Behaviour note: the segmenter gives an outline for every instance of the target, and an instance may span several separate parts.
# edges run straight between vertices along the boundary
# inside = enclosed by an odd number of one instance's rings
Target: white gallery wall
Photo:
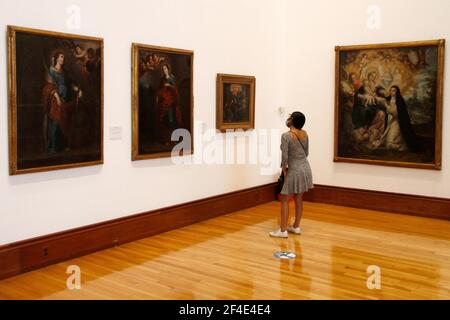
[[[450,0],[351,0],[333,1],[329,0],[299,1],[291,0],[288,5],[288,57],[287,106],[297,106],[307,114],[311,144],[310,159],[314,175],[315,183],[320,184],[421,195],[450,198],[450,59]],[[333,163],[335,54],[334,46],[439,39],[444,37],[447,41],[445,74],[444,78],[443,137],[442,171],[436,171],[375,166],[356,164]]]
[[[273,182],[277,179],[275,174],[263,175],[258,165],[175,165],[168,159],[131,162],[131,42],[194,50],[194,72],[195,120],[204,122],[207,128],[215,128],[216,73],[252,75],[256,77],[256,129],[283,129],[284,117],[279,115],[278,108],[283,105],[288,112],[298,108],[306,113],[311,143],[310,161],[313,168],[315,183],[358,188],[445,197],[450,197],[449,128],[450,114],[447,110],[450,94],[449,80],[445,82],[443,171],[431,171],[333,163],[334,71],[334,45],[450,38],[450,0],[397,0],[393,1],[335,0],[298,1],[290,0],[131,0],[127,1],[95,0],[18,0],[12,1],[0,0],[0,31],[5,35],[0,47],[0,245],[146,211]],[[104,107],[105,123],[104,165],[100,166],[15,176],[8,176],[6,24],[100,37],[104,38]],[[381,10],[381,25],[379,29],[367,28],[367,7],[376,3]],[[111,141],[108,128],[112,127],[122,127],[122,139]],[[202,134],[196,134],[195,147],[198,155]],[[80,13],[79,26],[76,17],[77,9]],[[450,79],[446,66],[446,80]]]
[[[216,88],[216,73],[251,75],[257,77],[257,102],[256,128],[281,128],[283,122],[276,109],[285,102],[285,30],[286,8],[282,2],[247,0],[216,1],[212,0],[133,0],[125,1],[97,0],[45,0],[41,1],[21,0],[10,1],[0,0],[0,32],[5,35],[0,43],[0,209],[0,244],[8,243],[181,203],[273,182],[274,175],[261,175],[259,166],[252,165],[175,165],[168,159],[131,162],[131,42],[194,50],[194,73],[195,119],[206,122],[207,128],[215,128]],[[8,176],[6,26],[13,25],[100,37],[104,37],[104,104],[105,126],[104,165],[100,166],[18,176]],[[123,139],[116,141],[109,140],[109,126],[122,126]],[[73,8],[81,10],[80,29],[67,28],[77,23],[73,18]],[[196,152],[201,137],[197,134],[195,144]]]

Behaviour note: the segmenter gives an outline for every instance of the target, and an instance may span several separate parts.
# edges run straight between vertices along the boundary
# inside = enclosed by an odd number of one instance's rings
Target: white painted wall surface
[[[255,186],[275,181],[275,175],[261,175],[260,165],[175,165],[168,159],[131,162],[131,113],[130,109],[131,71],[131,42],[195,50],[195,120],[206,122],[208,128],[215,128],[215,82],[217,73],[253,75],[257,77],[256,110],[256,129],[283,129],[284,120],[278,113],[278,108],[283,105],[290,111],[297,109],[305,112],[308,118],[307,128],[311,141],[310,159],[316,183],[358,188],[444,197],[450,197],[449,129],[450,115],[448,111],[450,82],[445,82],[444,96],[443,171],[433,171],[333,163],[334,71],[334,45],[341,45],[450,38],[450,1],[444,0],[376,0],[318,0],[312,1],[276,0],[131,0],[126,2],[105,0],[18,0],[12,1],[0,0],[0,30],[5,34],[7,24],[100,37],[105,39],[105,150],[105,164],[101,166],[16,176],[8,176],[6,36],[0,45],[0,245],[176,204]],[[367,28],[367,7],[377,4],[381,10],[381,24],[379,29]],[[80,29],[68,29],[69,15],[67,9],[74,5],[81,9]],[[109,141],[109,126],[122,126],[123,140]],[[201,137],[197,134],[195,143],[197,151]],[[445,78],[449,78],[447,63]]]
[[[450,111],[450,98],[449,49],[446,55],[444,94],[442,171],[437,171],[386,167],[358,164],[333,163],[335,54],[334,49],[336,45],[344,45],[429,40],[444,38],[450,41],[450,0],[431,0],[427,1],[413,0],[351,0],[333,1],[329,0],[301,1],[291,0],[288,5],[288,67],[287,106],[299,106],[308,116],[308,129],[311,141],[310,161],[313,167],[315,183],[329,185],[403,193],[450,198]],[[380,21],[379,28],[369,28],[376,25],[371,18],[372,12],[379,12]]]
[[[254,75],[257,79],[257,100],[256,128],[281,128],[283,122],[276,111],[285,101],[286,1],[236,0],[219,1],[209,0],[131,0],[127,1],[95,0],[45,0],[41,1],[19,0],[12,1],[0,0],[0,33],[6,34],[6,24],[100,37],[104,38],[105,153],[103,166],[82,168],[9,177],[8,172],[6,35],[0,45],[0,205],[0,245],[21,240],[207,197],[260,185],[274,181],[274,175],[265,176],[260,174],[259,167],[254,165],[173,165],[170,159],[131,162],[131,42],[194,50],[195,94],[195,119],[206,122],[208,128],[215,128],[216,73]],[[74,4],[81,9],[81,29],[69,30],[70,15],[67,11]],[[122,126],[123,140],[109,141],[109,126]],[[196,149],[200,137],[196,136]]]

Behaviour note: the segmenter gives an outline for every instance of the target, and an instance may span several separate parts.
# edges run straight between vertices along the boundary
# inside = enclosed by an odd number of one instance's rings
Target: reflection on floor
[[[450,222],[320,204],[306,203],[303,224],[304,233],[300,236],[291,235],[287,240],[268,238],[268,232],[275,228],[280,204],[273,202],[115,248],[104,251],[5,280],[0,282],[0,299],[450,299]],[[66,289],[67,269],[71,264],[81,267],[81,290],[70,290]],[[367,286],[368,273],[367,268],[372,265],[379,266],[381,270],[381,290],[370,290]],[[296,260],[279,260],[273,257],[275,251],[294,251],[297,255]]]

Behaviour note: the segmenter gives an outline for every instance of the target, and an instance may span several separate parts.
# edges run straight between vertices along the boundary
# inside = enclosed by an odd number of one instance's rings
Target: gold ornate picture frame
[[[8,40],[9,112],[9,159],[10,174],[14,175],[97,165],[103,164],[103,39],[99,38],[12,26],[7,27]]]
[[[225,132],[228,130],[236,130],[238,129],[245,130],[255,129],[255,100],[256,78],[252,76],[233,75],[225,74],[217,74],[217,87],[216,92],[217,96],[216,107],[216,126],[218,130]]]
[[[336,47],[335,94],[335,107],[334,162],[342,162],[438,170],[441,170],[442,144],[442,122],[445,40],[441,40]]]
[[[188,131],[190,136],[189,148],[184,148],[179,155],[186,155],[193,154],[194,150],[193,142],[194,134],[194,51],[133,43],[132,48],[132,161],[140,160],[171,157],[173,147],[179,143],[171,140],[172,133],[179,128]]]

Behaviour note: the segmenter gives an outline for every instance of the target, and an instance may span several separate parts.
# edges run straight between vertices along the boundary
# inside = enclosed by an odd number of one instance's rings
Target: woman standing
[[[303,113],[299,112],[295,112],[287,119],[286,124],[290,130],[282,135],[281,147],[282,155],[282,161],[281,166],[285,179],[283,187],[281,191],[281,210],[280,229],[270,233],[270,236],[280,238],[287,238],[289,232],[296,234],[301,234],[300,224],[303,208],[303,193],[313,188],[312,174],[310,166],[307,159],[309,152],[309,142],[307,133],[303,129],[306,119]],[[293,193],[295,196],[295,209],[296,213],[294,225],[288,227],[289,211],[289,199]]]

